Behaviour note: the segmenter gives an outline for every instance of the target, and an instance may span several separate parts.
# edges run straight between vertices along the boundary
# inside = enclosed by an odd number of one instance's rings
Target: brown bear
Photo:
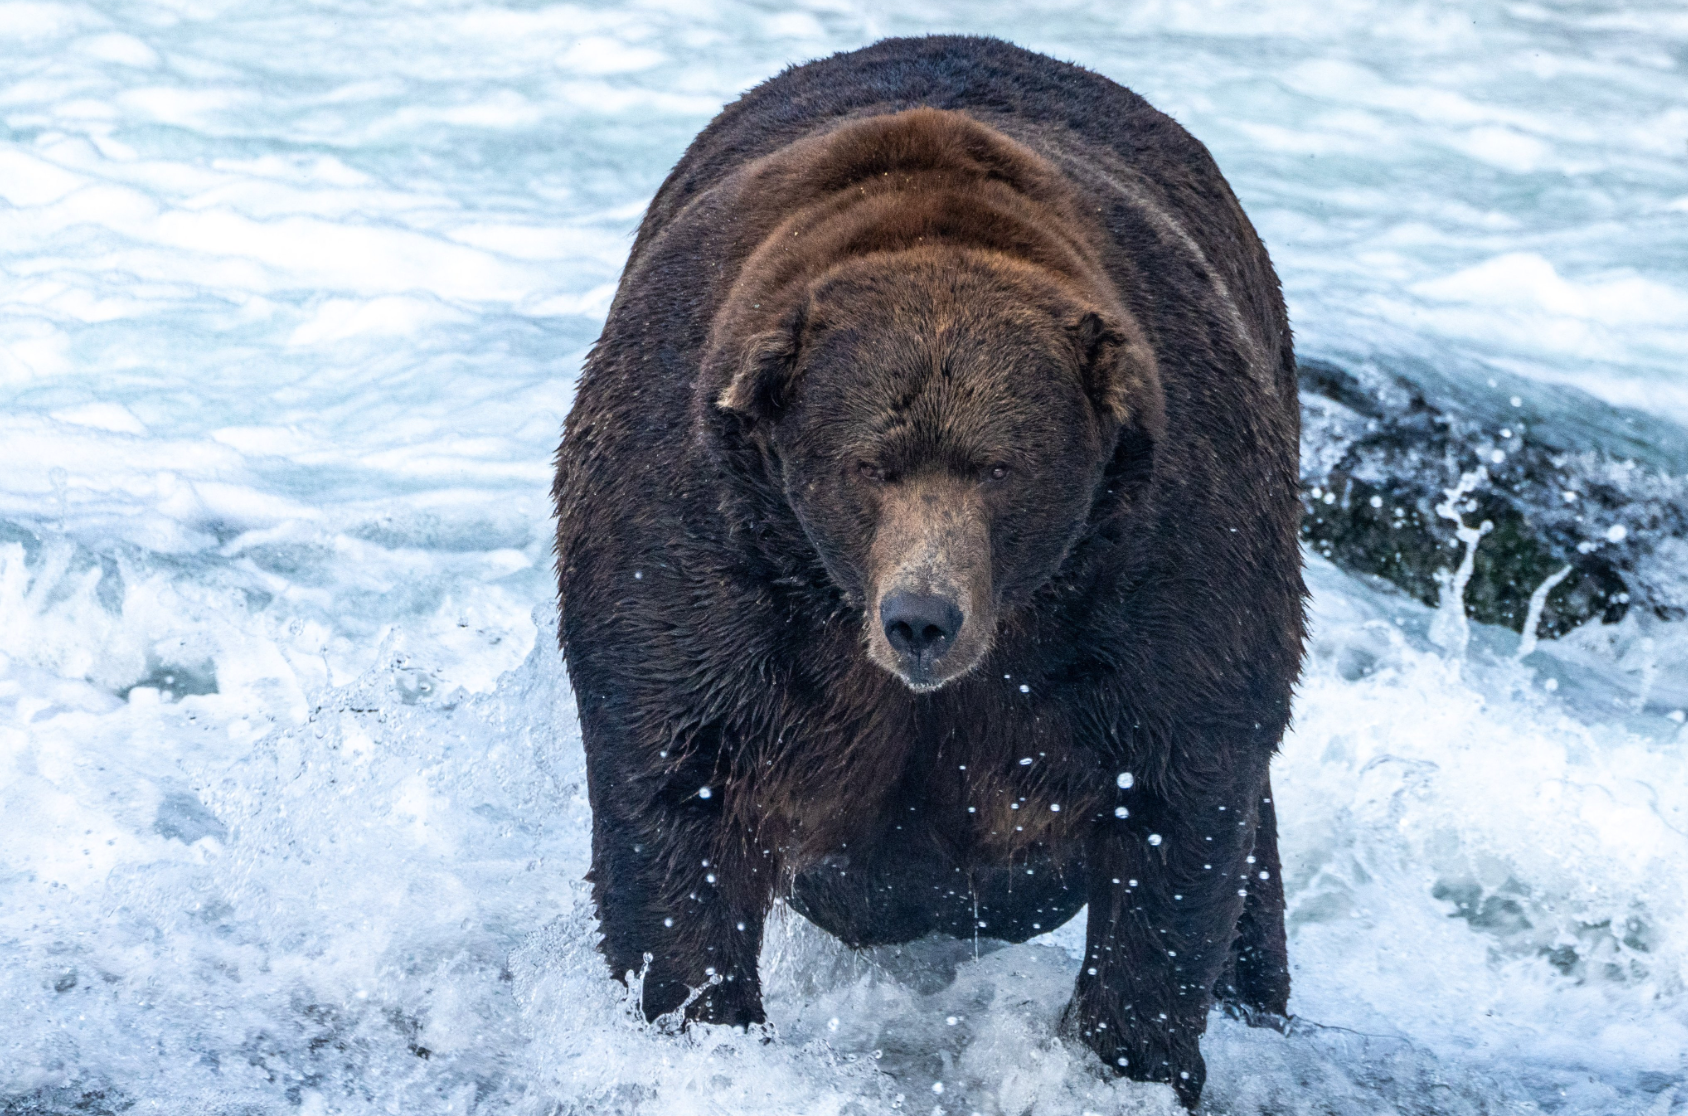
[[[1168,1083],[1193,1107],[1205,1078],[1198,1042],[1215,996],[1252,1019],[1282,1017],[1289,988],[1268,763],[1285,728],[1302,653],[1304,593],[1297,540],[1297,381],[1284,304],[1267,254],[1207,151],[1173,121],[1105,77],[989,38],[897,39],[788,70],[727,107],[694,142],[652,201],[567,421],[556,476],[561,636],[583,730],[595,827],[591,874],[607,958],[616,976],[643,972],[643,1011],[744,1026],[763,1020],[757,964],[764,919],[776,897],[851,945],[904,941],[933,932],[1023,941],[1088,907],[1087,951],[1063,1025],[1114,1073]]]

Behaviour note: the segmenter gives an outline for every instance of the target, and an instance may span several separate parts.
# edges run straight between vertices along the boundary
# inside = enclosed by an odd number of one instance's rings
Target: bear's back
[[[692,143],[654,198],[639,238],[642,243],[694,197],[748,163],[843,119],[923,107],[962,111],[1034,130],[1055,129],[1120,154],[1154,178],[1159,164],[1219,174],[1206,149],[1179,125],[1128,89],[1092,71],[988,37],[953,35],[886,39],[869,47],[790,67],[729,104]]]
[[[1208,150],[1175,121],[1127,88],[1095,72],[989,37],[951,35],[888,39],[861,49],[790,67],[729,104],[689,147],[653,199],[630,255],[629,271],[638,266],[645,250],[689,204],[758,159],[849,119],[926,107],[968,113],[1054,161],[1095,205],[1117,246],[1140,267],[1187,269],[1192,255],[1201,259],[1188,287],[1206,287],[1216,275],[1260,346],[1254,362],[1284,398],[1295,396],[1294,364],[1287,319],[1270,259]],[[1144,306],[1141,312],[1155,318],[1163,308]],[[1161,324],[1183,333],[1182,321]],[[1179,232],[1168,238],[1169,217]]]

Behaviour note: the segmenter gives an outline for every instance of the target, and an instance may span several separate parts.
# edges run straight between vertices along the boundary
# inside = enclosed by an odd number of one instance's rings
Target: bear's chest
[[[873,843],[925,834],[956,860],[984,864],[1010,862],[1031,846],[1069,841],[1112,804],[1097,756],[1067,731],[1058,718],[1033,711],[977,706],[954,713],[944,709],[857,726],[847,741],[814,740],[787,753],[786,762],[763,770],[777,789],[762,800],[780,803],[793,838],[791,851],[799,864]],[[846,753],[856,762],[828,767],[817,760]]]
[[[1089,825],[1103,803],[1095,758],[1069,739],[1048,733],[1027,734],[1018,739],[990,733],[973,740],[950,739],[926,772],[912,772],[908,796],[918,802],[918,812],[935,833],[965,859],[988,863],[1010,860],[1029,846],[1062,842]]]

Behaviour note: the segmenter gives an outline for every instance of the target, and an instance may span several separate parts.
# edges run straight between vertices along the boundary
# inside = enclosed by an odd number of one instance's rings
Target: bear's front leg
[[[1106,1066],[1134,1079],[1170,1083],[1187,1109],[1198,1104],[1206,1074],[1199,1047],[1215,985],[1224,969],[1249,885],[1247,858],[1253,847],[1266,768],[1261,762],[1259,777],[1237,778],[1210,793],[1183,794],[1174,805],[1141,789],[1122,796],[1127,816],[1099,818],[1088,843],[1088,917],[1086,954],[1062,1027],[1097,1051]]]
[[[1227,1008],[1254,1026],[1265,1026],[1280,1030],[1287,1026],[1290,984],[1284,916],[1285,906],[1272,793],[1269,781],[1263,789],[1251,858],[1247,860],[1247,895],[1230,959],[1215,992]]]
[[[641,1008],[649,1021],[685,1005],[685,1019],[742,1026],[764,1022],[758,967],[763,928],[777,872],[772,856],[759,855],[754,842],[727,823],[722,804],[726,791],[697,778],[694,764],[652,775],[620,777],[604,768],[621,765],[604,762],[589,764],[594,823],[592,880],[603,936],[603,950],[616,978],[645,971]],[[589,749],[589,758],[610,759],[605,749]]]

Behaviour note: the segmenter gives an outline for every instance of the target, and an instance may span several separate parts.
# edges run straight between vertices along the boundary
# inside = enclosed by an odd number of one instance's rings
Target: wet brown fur
[[[1169,120],[1106,79],[990,39],[897,40],[786,72],[727,109],[697,140],[652,203],[565,429],[556,484],[562,636],[580,710],[594,811],[594,883],[608,960],[617,975],[645,969],[645,1010],[745,1025],[763,1019],[756,965],[763,917],[777,895],[852,944],[975,931],[1020,940],[1090,907],[1089,955],[1064,1026],[1115,1070],[1172,1083],[1193,1106],[1204,1074],[1197,1043],[1214,993],[1250,1011],[1282,1014],[1289,991],[1267,763],[1286,723],[1302,642],[1293,355],[1278,288],[1265,253],[1205,151]],[[887,585],[949,586],[970,618],[941,688],[914,693],[874,634]]]

